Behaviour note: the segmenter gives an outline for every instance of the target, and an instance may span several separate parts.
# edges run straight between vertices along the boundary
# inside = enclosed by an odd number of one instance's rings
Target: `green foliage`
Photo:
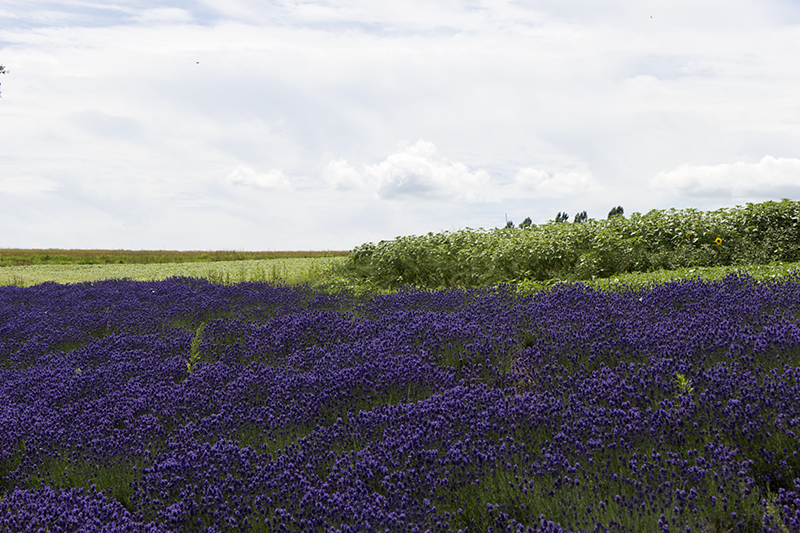
[[[649,272],[697,267],[711,267],[800,261],[800,202],[786,199],[707,212],[691,209],[652,210],[646,214],[634,213],[626,220],[620,206],[611,210],[617,214],[606,220],[584,219],[584,211],[576,216],[576,224],[565,224],[567,214],[559,213],[555,221],[522,229],[508,228],[489,230],[468,228],[461,231],[402,237],[356,247],[345,260],[344,273],[353,280],[368,280],[379,288],[394,288],[405,285],[436,287],[455,286],[478,286],[507,282],[558,280],[570,281],[606,278],[626,272]]]
[[[683,268],[672,270],[662,270],[647,272],[619,273],[612,278],[597,278],[593,280],[586,280],[577,282],[597,290],[617,290],[624,291],[637,288],[646,288],[670,282],[686,279],[702,279],[708,281],[721,281],[731,273],[746,275],[757,281],[762,282],[771,280],[775,281],[800,271],[800,262],[790,263],[775,262],[767,265],[738,265],[710,267]],[[532,294],[567,283],[559,280],[552,279],[543,281],[531,280],[520,281],[516,284],[517,290],[525,294]]]
[[[39,471],[32,476],[28,484],[28,488],[33,489],[45,484],[63,489],[78,488],[88,489],[93,485],[99,490],[106,491],[112,497],[118,501],[129,511],[134,510],[131,498],[133,491],[132,485],[140,476],[139,472],[147,465],[144,458],[117,457],[109,458],[88,457],[73,453],[69,454],[64,453],[61,457],[47,457],[42,460],[42,465]]]
[[[680,395],[687,396],[691,398],[694,391],[691,380],[687,379],[685,375],[680,373],[676,373],[676,378],[675,383],[678,389]],[[694,403],[697,404],[697,402],[693,400]]]
[[[619,216],[623,216],[624,214],[624,210],[621,205],[616,207],[612,208],[608,214],[607,218],[610,219]]]
[[[686,378],[684,374],[676,373],[676,384],[682,393],[686,394],[690,394],[694,390],[691,386],[691,381]]]
[[[187,370],[188,374],[192,374],[199,362],[200,356],[199,348],[202,341],[203,333],[206,323],[203,321],[197,329],[190,345],[190,354],[187,363]]]

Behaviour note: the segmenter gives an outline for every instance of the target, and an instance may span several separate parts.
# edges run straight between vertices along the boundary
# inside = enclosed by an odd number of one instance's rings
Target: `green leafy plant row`
[[[346,259],[344,268],[347,275],[356,279],[367,280],[384,289],[408,285],[436,287],[481,285],[532,280],[588,280],[628,272],[645,272],[693,267],[707,267],[800,261],[800,202],[785,199],[707,212],[692,209],[652,210],[645,214],[635,213],[628,218],[620,214],[605,220],[588,219],[582,223],[559,223],[552,221],[545,224],[489,230],[468,228],[461,231],[399,237],[393,240],[364,244],[354,249]]]

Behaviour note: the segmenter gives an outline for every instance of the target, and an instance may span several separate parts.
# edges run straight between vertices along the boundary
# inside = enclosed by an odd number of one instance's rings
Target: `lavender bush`
[[[561,532],[722,531],[800,532],[800,274],[763,284],[734,274],[721,282],[683,281],[645,289],[603,291],[576,284],[525,297],[509,286],[469,290],[405,291],[370,298],[317,293],[310,288],[251,283],[223,286],[185,277],[153,282],[109,281],[69,286],[0,287],[0,530],[168,532],[197,531],[502,531]]]

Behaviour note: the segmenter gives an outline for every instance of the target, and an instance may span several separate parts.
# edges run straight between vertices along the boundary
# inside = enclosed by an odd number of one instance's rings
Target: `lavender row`
[[[763,284],[732,275],[719,283],[681,282],[645,290],[595,291],[579,284],[532,296],[518,295],[512,287],[399,293],[363,299],[258,283],[223,286],[183,277],[157,282],[110,281],[92,284],[0,289],[0,527],[17,531],[234,531],[800,531],[800,276]]]

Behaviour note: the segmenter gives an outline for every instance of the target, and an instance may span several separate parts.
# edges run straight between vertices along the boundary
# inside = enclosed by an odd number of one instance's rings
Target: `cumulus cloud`
[[[332,159],[323,173],[324,180],[331,188],[342,191],[363,190],[372,192],[379,198],[386,200],[417,198],[451,201],[478,202],[495,202],[509,199],[530,198],[560,198],[600,191],[602,187],[590,172],[548,172],[540,169],[526,168],[519,170],[514,180],[502,182],[493,179],[485,170],[472,170],[463,163],[439,157],[437,148],[433,142],[421,139],[413,144],[401,140],[396,151],[379,164],[365,165],[360,172],[343,159]]]
[[[226,177],[225,181],[231,185],[276,190],[287,190],[291,189],[291,183],[281,170],[273,169],[269,170],[266,174],[260,174],[250,168],[240,164],[237,168]]]
[[[774,196],[795,196],[800,194],[800,159],[786,158],[777,158],[767,155],[757,163],[738,162],[731,164],[705,165],[682,165],[671,171],[658,173],[650,183],[655,187],[661,189],[670,189],[685,197],[741,197],[752,195],[767,197]]]
[[[331,160],[324,172],[323,177],[326,183],[333,188],[339,190],[351,190],[361,188],[366,185],[364,178],[350,165],[343,159]]]
[[[451,200],[474,201],[490,200],[492,180],[487,172],[480,170],[471,172],[467,166],[459,162],[450,162],[436,155],[437,150],[434,143],[420,139],[413,145],[401,141],[398,151],[379,164],[364,166],[364,173],[368,180],[375,186],[378,196],[384,199],[393,199],[405,197],[430,198]]]
[[[516,174],[515,183],[520,190],[522,194],[536,198],[561,198],[578,194],[592,193],[598,191],[602,188],[591,172],[557,172],[550,174],[543,170],[531,168],[523,168]]]

